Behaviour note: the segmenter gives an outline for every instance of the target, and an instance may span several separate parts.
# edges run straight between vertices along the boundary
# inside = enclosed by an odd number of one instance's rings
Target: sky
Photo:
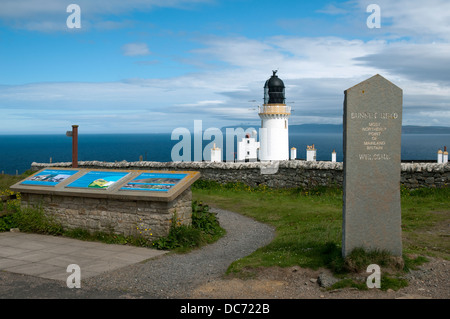
[[[247,0],[0,0],[0,134],[63,134],[77,123],[80,133],[169,133],[180,127],[192,130],[195,120],[201,120],[203,129],[228,126],[261,126],[256,106],[263,104],[263,86],[275,69],[285,84],[287,103],[294,109],[288,124],[342,124],[344,91],[376,74],[380,74],[403,90],[403,125],[450,126],[450,0],[353,0],[349,1]],[[368,19],[373,22],[373,11],[367,11],[369,4],[376,4],[380,10],[379,28],[369,28]],[[66,10],[70,4],[78,4],[80,28],[72,28],[75,10]]]

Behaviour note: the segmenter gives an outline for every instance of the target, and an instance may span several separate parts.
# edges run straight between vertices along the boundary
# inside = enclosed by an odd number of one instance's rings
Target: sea
[[[131,162],[137,161],[141,158],[146,161],[171,162],[172,148],[181,140],[171,140],[171,133],[165,134],[80,134],[78,138],[78,161],[99,161],[112,162],[125,160]],[[0,173],[13,175],[22,173],[29,169],[32,162],[48,163],[67,162],[72,162],[72,139],[64,135],[0,135]],[[401,151],[402,161],[411,161],[415,162],[428,161],[437,161],[437,151],[445,146],[450,147],[450,134],[402,134],[402,142]],[[343,161],[343,140],[342,133],[292,133],[290,137],[290,147],[297,147],[297,158],[306,159],[306,146],[314,144],[317,151],[317,161],[330,161],[332,151],[336,150],[338,163]],[[227,153],[225,140],[223,142],[224,149],[223,153],[224,159]],[[212,142],[204,140],[202,150]],[[192,151],[194,147],[193,138],[191,143]],[[236,149],[228,151],[232,153],[236,152]]]

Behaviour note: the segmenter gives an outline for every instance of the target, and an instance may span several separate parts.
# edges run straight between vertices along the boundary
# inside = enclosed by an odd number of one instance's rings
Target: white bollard
[[[333,150],[332,155],[332,162],[336,162],[336,152],[337,151]]]
[[[439,164],[443,163],[443,153],[441,149],[439,149],[437,155],[437,163]]]
[[[444,164],[448,163],[448,153],[445,145],[444,149],[443,158],[443,162]]]
[[[316,161],[316,150],[314,144],[311,146],[307,146],[307,159],[305,160],[310,161]]]
[[[297,149],[294,147],[292,147],[291,150],[291,160],[295,160],[297,157]]]
[[[215,143],[214,146],[211,150],[211,162],[222,162],[222,155],[221,150],[220,148],[216,148],[216,147]]]

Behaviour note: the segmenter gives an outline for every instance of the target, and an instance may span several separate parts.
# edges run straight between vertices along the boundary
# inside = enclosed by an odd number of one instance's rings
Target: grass
[[[233,263],[229,269],[230,272],[238,271],[245,267],[263,267],[278,266],[285,267],[299,265],[303,267],[318,268],[323,266],[329,254],[340,254],[339,247],[333,248],[327,243],[340,243],[342,222],[341,216],[342,212],[342,192],[338,189],[325,189],[317,190],[315,195],[310,195],[310,191],[302,190],[273,190],[263,187],[255,189],[239,184],[232,184],[222,187],[216,184],[211,183],[211,185],[197,185],[193,190],[194,198],[205,202],[212,206],[234,211],[272,225],[276,228],[276,238],[268,245],[259,249],[249,256]]]
[[[25,173],[21,175],[8,175],[6,174],[0,175],[0,192],[5,192],[9,190],[9,187],[23,179],[27,176]]]
[[[28,207],[19,209],[13,214],[8,216],[10,221],[10,228],[19,228],[23,232],[29,232],[42,234],[57,235],[63,235],[63,229],[61,225],[52,219],[45,216],[40,208],[34,208]]]
[[[341,280],[330,287],[329,286],[328,290],[332,290],[348,288],[355,288],[359,290],[368,290],[368,288],[365,282],[358,282],[354,280],[349,278],[344,278],[346,279]]]
[[[450,216],[450,210],[449,206],[450,200],[450,188],[436,189],[424,189],[426,188],[413,191],[404,191],[402,195],[402,224],[404,252],[408,254],[419,255],[425,255],[450,260],[450,243],[448,231],[448,227]]]
[[[238,183],[223,185],[213,182],[200,181],[193,189],[194,199],[203,201],[212,206],[237,212],[260,221],[274,226],[276,230],[276,237],[271,243],[248,256],[232,263],[227,271],[231,274],[258,267],[288,267],[296,265],[307,268],[317,269],[323,267],[329,268],[336,274],[362,272],[369,264],[376,263],[388,270],[381,278],[385,288],[398,289],[406,284],[398,275],[414,268],[427,261],[426,256],[436,257],[449,260],[449,250],[448,231],[445,227],[450,222],[450,211],[448,207],[450,196],[450,189],[422,189],[410,192],[402,187],[402,218],[404,262],[403,268],[393,263],[390,255],[385,252],[368,252],[357,250],[345,260],[341,257],[342,215],[342,189],[321,187],[313,190],[295,189],[274,190],[263,186],[254,189]]]
[[[152,243],[149,242],[146,238],[137,236],[126,236],[118,234],[111,232],[90,232],[84,229],[76,228],[78,229],[73,229],[63,230],[60,235],[71,238],[87,241],[95,241],[104,243],[108,244],[127,245],[142,247],[152,247]]]

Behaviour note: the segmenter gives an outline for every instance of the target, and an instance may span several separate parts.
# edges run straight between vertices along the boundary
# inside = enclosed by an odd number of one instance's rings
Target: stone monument
[[[345,91],[344,108],[344,184],[343,207],[343,230],[342,253],[345,258],[354,248],[363,248],[369,251],[374,250],[385,250],[396,256],[402,256],[400,186],[401,164],[402,95],[402,90],[378,74]]]

